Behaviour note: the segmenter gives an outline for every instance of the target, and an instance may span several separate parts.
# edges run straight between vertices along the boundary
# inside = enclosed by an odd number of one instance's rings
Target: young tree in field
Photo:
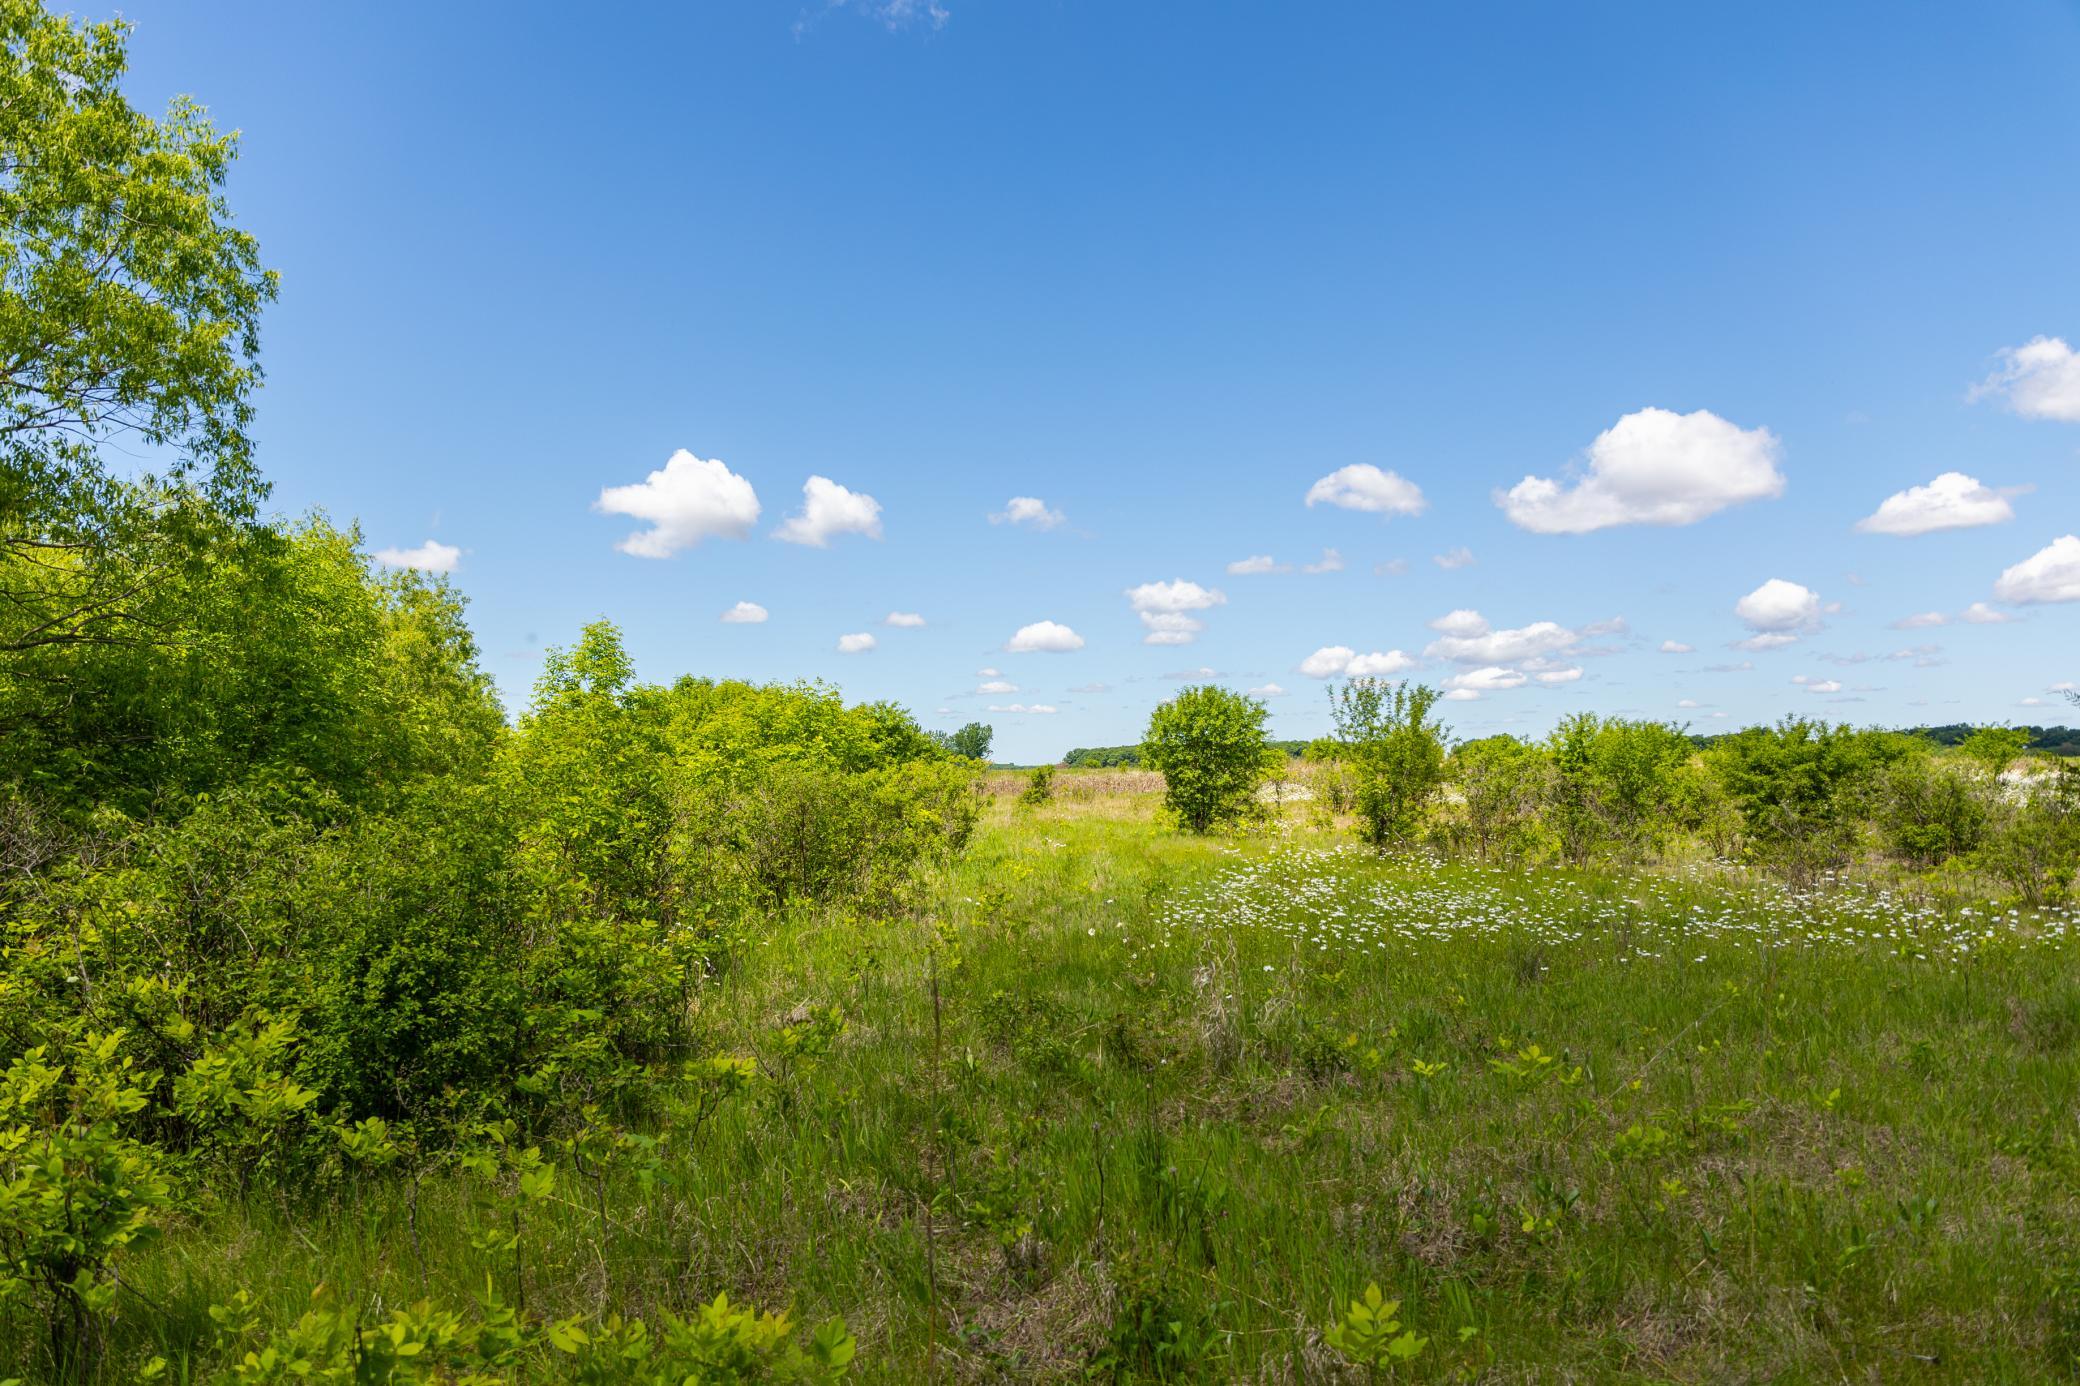
[[[1256,811],[1255,793],[1265,777],[1271,752],[1264,725],[1267,713],[1264,702],[1214,685],[1189,686],[1153,711],[1141,747],[1141,763],[1165,776],[1165,806],[1191,831],[1200,834]]]
[[[993,739],[993,728],[985,723],[970,722],[952,733],[949,739],[949,747],[956,754],[966,758],[981,761],[988,761]]]
[[[221,190],[236,147],[190,99],[178,98],[158,121],[130,107],[120,92],[128,27],[119,22],[79,26],[28,0],[0,0],[0,423],[0,659],[55,645],[154,638],[158,623],[142,610],[172,567],[189,562],[216,520],[245,518],[264,491],[253,462],[250,430],[260,311],[276,294],[276,276],[260,266],[256,241],[234,226]],[[164,459],[158,478],[132,485],[107,470],[102,449],[112,444]]]
[[[1355,804],[1367,841],[1378,848],[1412,839],[1424,808],[1443,782],[1445,760],[1444,729],[1429,716],[1441,696],[1437,690],[1423,684],[1392,684],[1362,677],[1330,691],[1332,718],[1355,782]]]

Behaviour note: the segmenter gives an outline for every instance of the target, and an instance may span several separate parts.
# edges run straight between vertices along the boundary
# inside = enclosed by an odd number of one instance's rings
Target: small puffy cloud
[[[2020,347],[2005,348],[2000,352],[2001,366],[1969,392],[1969,399],[2001,398],[2013,412],[2027,417],[2080,422],[2080,356],[2062,338],[2039,336]]]
[[[1468,665],[1514,664],[1566,651],[1577,643],[1577,633],[1550,621],[1538,621],[1521,628],[1494,630],[1478,611],[1456,610],[1430,623],[1442,636],[1425,648],[1425,654]]]
[[[999,676],[1000,672],[997,668],[987,666],[977,670],[977,676],[984,678],[994,678]]]
[[[1754,634],[1738,644],[1739,648],[1754,650],[1774,649],[1793,643],[1803,634],[1819,629],[1823,607],[1819,595],[1800,584],[1773,577],[1737,602],[1734,612]]]
[[[1949,618],[1941,611],[1927,611],[1909,615],[1891,623],[1891,628],[1905,630],[1938,627],[1946,625]]]
[[[1046,715],[1055,714],[1058,710],[1055,706],[1044,704],[1032,704],[1012,703],[1003,705],[988,705],[987,712],[999,714],[1023,714]]]
[[[1447,701],[1470,701],[1477,700],[1482,696],[1478,691],[1468,688],[1458,688],[1445,691],[1442,698]]]
[[[1297,668],[1299,672],[1312,678],[1324,679],[1343,672],[1355,655],[1355,651],[1349,647],[1340,645],[1319,648],[1300,662]]]
[[[1927,485],[1913,487],[1890,496],[1873,513],[1856,524],[1857,531],[1907,537],[1945,530],[1982,526],[2011,520],[2015,515],[2007,498],[1964,473],[1952,471],[1941,474]]]
[[[1321,558],[1317,562],[1305,565],[1303,571],[1309,574],[1323,574],[1344,571],[1345,561],[1337,548],[1330,547],[1323,550]]]
[[[998,696],[1019,692],[1019,687],[1014,683],[1000,679],[993,679],[981,683],[976,690],[978,694]]]
[[[1814,680],[1804,675],[1793,676],[1791,682],[1795,685],[1801,686],[1811,693],[1818,694],[1829,694],[1841,692],[1844,686],[1838,681],[1830,679]]]
[[[1152,645],[1180,645],[1190,643],[1205,626],[1193,613],[1226,603],[1225,593],[1182,579],[1168,582],[1151,582],[1126,590],[1124,594],[1146,629],[1144,643]]]
[[[1007,641],[1004,648],[1010,652],[1068,652],[1080,649],[1085,645],[1084,638],[1066,625],[1050,620],[1043,620],[1022,627]]]
[[[1002,511],[991,513],[988,518],[991,524],[1023,525],[1042,530],[1052,529],[1064,523],[1065,515],[1059,510],[1049,507],[1041,498],[1018,496],[1010,499]]]
[[[1589,623],[1580,629],[1580,634],[1586,637],[1596,637],[1627,634],[1630,630],[1629,623],[1622,617],[1614,617]]]
[[[719,619],[722,623],[739,624],[750,624],[763,623],[768,620],[769,612],[765,607],[757,603],[748,601],[739,601],[722,613]]]
[[[1502,691],[1522,686],[1527,680],[1527,675],[1520,671],[1499,666],[1488,666],[1459,673],[1444,680],[1446,690],[1468,690],[1478,693]]]
[[[1341,508],[1390,515],[1416,516],[1422,514],[1427,504],[1419,487],[1392,471],[1385,471],[1371,464],[1354,464],[1339,469],[1317,480],[1306,494],[1306,505],[1328,504]]]
[[[1324,679],[1340,674],[1350,677],[1388,677],[1414,667],[1416,661],[1401,650],[1377,651],[1360,655],[1350,647],[1338,645],[1320,648],[1300,662],[1296,669],[1308,677]]]
[[[1398,576],[1403,575],[1408,571],[1409,565],[1406,559],[1399,558],[1385,560],[1375,564],[1372,571],[1375,576]]]
[[[1486,634],[1490,628],[1490,624],[1478,611],[1467,609],[1456,609],[1428,623],[1430,628],[1450,637],[1468,638]]]
[[[1577,681],[1583,677],[1583,669],[1577,665],[1563,668],[1548,670],[1537,673],[1535,677],[1539,683],[1550,686],[1555,686]]]
[[[887,627],[912,629],[925,627],[927,623],[920,613],[892,611],[884,619],[883,624]]]
[[[1687,698],[1679,699],[1676,705],[1679,709],[1690,710],[1698,709],[1703,705],[1695,699]]]
[[[870,633],[864,632],[842,634],[838,639],[836,646],[839,652],[847,654],[858,654],[873,650],[877,644],[876,637]]]
[[[1374,678],[1389,677],[1414,667],[1416,661],[1404,652],[1397,649],[1383,652],[1378,651],[1354,656],[1346,665],[1344,671],[1348,676]]]
[[[1271,555],[1253,555],[1244,559],[1231,562],[1226,565],[1226,572],[1230,575],[1260,575],[1291,572],[1291,564],[1278,564]]]
[[[1462,569],[1473,565],[1477,561],[1470,548],[1461,546],[1433,556],[1433,562],[1440,568],[1448,571]]]
[[[1961,620],[1970,624],[2003,624],[2018,620],[2013,614],[2001,611],[1981,601],[1970,604],[1960,615]]]
[[[1249,688],[1247,692],[1251,696],[1262,698],[1281,697],[1288,695],[1288,691],[1277,683],[1273,682]]]
[[[1212,679],[1220,676],[1220,671],[1208,666],[1200,666],[1196,668],[1166,672],[1162,677],[1166,679],[1179,681],[1195,679]]]
[[[615,545],[620,551],[638,557],[664,558],[711,538],[744,538],[762,511],[751,484],[718,460],[702,460],[684,449],[675,451],[662,469],[651,472],[641,483],[603,488],[594,509],[649,522],[652,527],[629,535]]]
[[[1592,442],[1586,453],[1587,471],[1571,485],[1531,475],[1494,498],[1510,520],[1523,529],[1541,533],[1581,533],[1623,524],[1687,525],[1734,505],[1781,495],[1786,481],[1776,465],[1782,448],[1767,428],[1743,429],[1704,409],[1686,415],[1649,407],[1624,416]]]
[[[2080,536],[2068,534],[2057,539],[2032,556],[2006,569],[1995,584],[1995,596],[2001,601],[2018,604],[2080,601]]]
[[[411,569],[434,573],[450,573],[458,566],[462,551],[457,547],[429,539],[419,545],[409,548],[388,547],[376,551],[373,556],[375,561],[389,567]]]
[[[773,534],[775,539],[811,547],[826,548],[833,537],[847,533],[856,533],[878,541],[882,536],[880,517],[882,506],[871,496],[855,492],[825,477],[813,474],[803,485],[804,502],[801,511],[787,519]]]
[[[1659,652],[1665,654],[1688,654],[1694,652],[1694,646],[1671,639],[1662,641],[1658,648]]]

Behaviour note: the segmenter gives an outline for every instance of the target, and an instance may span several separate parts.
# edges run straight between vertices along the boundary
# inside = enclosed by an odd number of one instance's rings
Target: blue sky
[[[2053,689],[2080,667],[2080,528],[2080,141],[2080,10],[2072,4],[1382,6],[715,3],[641,7],[133,4],[133,100],[193,93],[245,138],[230,194],[284,283],[266,323],[260,441],[279,507],[360,521],[371,548],[452,564],[496,679],[517,704],[551,645],[601,615],[621,624],[644,676],[819,677],[915,708],[928,726],[989,720],[1008,759],[1131,740],[1181,673],[1266,689],[1280,735],[1324,728],[1323,670],[1397,672],[1452,687],[1455,730],[1537,733],[1579,707],[1726,727],[1794,711],[1862,722],[2071,720]],[[1006,649],[1042,621],[1074,630],[1073,651]],[[792,536],[779,540],[813,476],[835,483]],[[1014,497],[1036,498],[1060,523],[998,521]],[[763,622],[719,620],[739,601],[764,608]],[[1255,555],[1291,571],[1229,572]]]

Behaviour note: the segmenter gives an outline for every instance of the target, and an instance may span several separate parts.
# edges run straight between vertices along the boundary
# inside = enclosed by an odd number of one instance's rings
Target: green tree
[[[1996,777],[2029,748],[2030,734],[2026,728],[1976,727],[1959,745],[1959,751],[1991,776]]]
[[[1141,763],[1165,776],[1165,805],[1190,832],[1203,833],[1248,816],[1257,809],[1255,794],[1265,777],[1270,751],[1264,724],[1268,712],[1262,701],[1211,684],[1187,687],[1153,711],[1141,744]]]
[[[276,294],[276,277],[260,266],[257,242],[233,225],[223,190],[236,139],[214,129],[197,103],[180,97],[158,121],[132,108],[120,93],[128,28],[120,22],[78,26],[29,0],[0,0],[0,426],[0,656],[70,642],[154,637],[138,608],[172,567],[191,561],[214,516],[246,516],[264,490],[253,462],[250,431],[261,308]],[[156,479],[126,484],[105,467],[101,450],[112,441],[145,451],[160,464]]]
[[[1540,807],[1553,769],[1545,749],[1503,734],[1464,743],[1453,751],[1447,768],[1460,797],[1451,835],[1484,860],[1520,855],[1533,845]]]
[[[970,722],[952,733],[949,738],[949,748],[957,755],[970,759],[981,761],[988,761],[993,737],[993,728],[985,723]]]
[[[1355,804],[1366,838],[1375,848],[1412,840],[1427,804],[1443,782],[1445,761],[1444,728],[1429,716],[1442,695],[1430,686],[1359,678],[1330,691],[1332,720],[1355,780]]]

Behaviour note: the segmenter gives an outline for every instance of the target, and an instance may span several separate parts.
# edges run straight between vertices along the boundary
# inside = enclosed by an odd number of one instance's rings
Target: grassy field
[[[1422,1348],[1380,1374],[1424,1380],[2037,1380],[2070,1374],[2080,1348],[2080,993],[2067,940],[2076,919],[1933,907],[1848,885],[1801,895],[1708,866],[1644,875],[1501,871],[1375,858],[1295,813],[1255,836],[1191,840],[1156,823],[1153,798],[1128,780],[1036,810],[1000,798],[924,922],[805,917],[783,922],[697,1001],[718,1052],[756,1057],[760,1076],[670,1131],[657,1163],[576,1160],[530,1210],[519,1257],[486,1240],[503,1225],[481,1179],[453,1170],[371,1180],[309,1207],[257,1196],[184,1224],[129,1265],[111,1361],[166,1352],[175,1380],[212,1372],[210,1307],[245,1287],[269,1318],[294,1318],[315,1284],[371,1307],[426,1299],[466,1306],[490,1279],[537,1314],[598,1316],[711,1298],[718,1291],[815,1321],[840,1313],[860,1344],[855,1374],[873,1381],[1086,1379],[1363,1380],[1325,1336],[1350,1300],[1376,1281]]]

